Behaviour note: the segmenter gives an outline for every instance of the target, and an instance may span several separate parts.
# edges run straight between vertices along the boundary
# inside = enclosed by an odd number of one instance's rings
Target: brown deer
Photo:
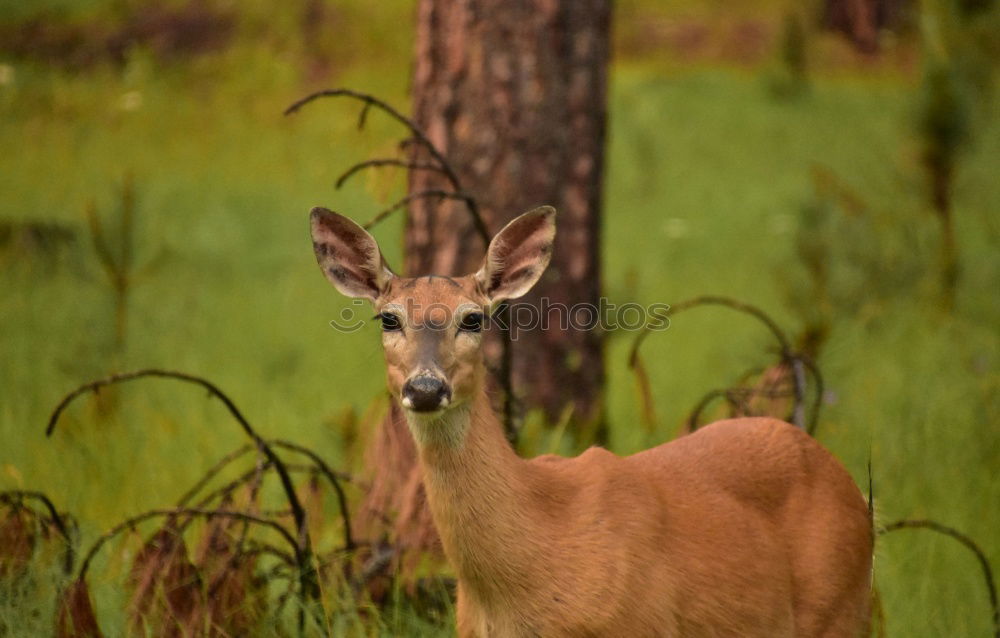
[[[389,391],[401,405],[418,448],[429,505],[445,551],[458,579],[457,624],[460,637],[659,636],[859,637],[866,631],[869,615],[872,555],[871,523],[865,501],[843,466],[811,437],[791,425],[768,417],[724,420],[668,443],[625,458],[595,447],[574,458],[547,456],[526,460],[517,456],[506,439],[485,390],[481,329],[497,303],[524,295],[540,277],[550,260],[555,231],[554,210],[544,206],[514,219],[492,240],[479,272],[463,277],[398,277],[388,268],[374,239],[352,220],[319,207],[311,212],[311,227],[316,257],[325,275],[343,295],[371,300],[381,322]]]

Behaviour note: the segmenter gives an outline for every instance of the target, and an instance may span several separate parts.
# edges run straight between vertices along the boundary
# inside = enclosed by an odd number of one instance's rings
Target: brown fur
[[[391,277],[377,285],[369,274],[382,268],[378,247],[339,217],[327,225],[328,212],[313,213],[314,237],[346,227],[348,240],[361,243],[345,254],[363,256],[367,263],[330,264],[328,251],[317,250],[317,258],[338,290],[372,299],[377,312],[396,312],[404,328],[383,333],[388,389],[398,400],[406,381],[416,374],[433,374],[447,382],[453,399],[437,412],[404,411],[418,449],[428,501],[446,553],[458,576],[457,628],[461,637],[580,636],[728,636],[858,638],[867,626],[870,591],[872,536],[866,503],[845,469],[812,438],[790,425],[771,418],[744,418],[717,422],[690,435],[624,459],[597,447],[575,458],[545,456],[530,460],[519,459],[507,442],[485,392],[481,335],[456,329],[469,308],[487,311],[502,299],[518,297],[537,280],[548,261],[554,226],[550,210],[525,214],[503,230],[493,242],[479,273],[456,279]],[[364,277],[344,280],[343,273],[362,273]]]

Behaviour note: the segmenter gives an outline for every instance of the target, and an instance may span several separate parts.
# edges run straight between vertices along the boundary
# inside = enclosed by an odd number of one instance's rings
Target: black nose
[[[403,406],[407,408],[419,412],[432,412],[446,407],[450,400],[451,393],[444,380],[428,375],[421,375],[410,379],[404,385],[402,391]]]

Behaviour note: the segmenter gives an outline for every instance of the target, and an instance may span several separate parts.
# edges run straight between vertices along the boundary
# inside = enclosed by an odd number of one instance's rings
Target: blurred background
[[[623,0],[579,3],[574,18],[551,28],[566,41],[547,49],[516,27],[548,9],[484,3],[511,32],[474,49],[491,60],[536,47],[580,58],[549,72],[560,99],[587,113],[582,127],[542,98],[507,105],[520,121],[561,134],[545,143],[563,155],[510,141],[499,124],[494,138],[467,140],[505,102],[470,86],[475,74],[433,75],[449,67],[450,37],[483,25],[434,22],[432,0],[0,0],[0,491],[39,490],[73,518],[79,556],[108,528],[146,510],[171,506],[220,459],[246,441],[222,405],[198,389],[164,379],[104,387],[71,403],[48,439],[44,427],[59,400],[78,385],[119,372],[152,367],[206,377],[232,398],[263,438],[292,439],[352,476],[351,509],[364,510],[382,422],[390,419],[377,325],[349,335],[328,326],[348,303],[318,273],[308,240],[308,209],[320,204],[365,222],[408,193],[436,185],[393,165],[357,173],[337,189],[334,182],[355,163],[374,157],[413,158],[406,128],[349,97],[316,102],[286,117],[290,103],[320,88],[349,87],[384,100],[429,130],[496,231],[522,204],[576,206],[587,238],[579,245],[560,244],[557,255],[586,254],[585,277],[547,284],[616,303],[675,304],[699,295],[723,295],[763,309],[785,333],[794,351],[822,371],[815,436],[844,462],[864,492],[869,488],[869,459],[877,523],[930,518],[968,534],[993,565],[1000,564],[1000,4],[994,0]],[[725,308],[691,308],[642,343],[640,374],[629,361],[637,332],[591,332],[538,366],[568,372],[552,389],[529,377],[532,364],[515,350],[514,379],[519,450],[574,454],[596,441],[626,455],[680,435],[707,392],[788,379],[787,363],[762,324]],[[912,530],[880,538],[874,562],[885,636],[986,636],[994,629],[979,563],[965,548],[945,536]],[[382,591],[323,575],[324,630],[340,635],[449,635],[450,602],[425,603],[414,592],[449,571],[432,549],[424,557],[392,564]],[[0,635],[50,635],[65,582],[45,520],[29,520],[21,495],[0,508]],[[435,248],[413,239],[423,223],[444,250],[477,261],[482,252],[461,201],[420,200],[372,229],[391,264],[410,271],[434,263]],[[150,524],[115,537],[98,553],[86,576],[96,617],[106,635],[162,633],[150,619],[136,621],[135,564]],[[284,585],[251,575],[262,601],[240,631],[271,636],[295,633],[295,603],[278,609]],[[317,555],[335,555],[343,534],[335,491],[302,488]],[[476,159],[520,150],[543,155],[534,177],[476,166]],[[700,419],[779,408],[715,401]],[[284,507],[277,479],[264,479],[258,510]],[[379,532],[390,545],[406,534],[387,522]],[[188,543],[212,534],[211,524],[189,528]],[[251,456],[213,481],[253,467]],[[371,544],[356,571],[379,555]]]

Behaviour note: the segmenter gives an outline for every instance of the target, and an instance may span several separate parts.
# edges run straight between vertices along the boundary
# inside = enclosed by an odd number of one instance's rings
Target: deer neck
[[[534,521],[539,519],[531,513],[533,478],[526,462],[518,457],[507,440],[485,392],[480,392],[478,397],[468,405],[458,406],[442,415],[436,422],[409,422],[418,444],[429,505],[446,554],[455,568],[464,587],[484,602],[517,584],[536,559],[525,548],[525,539],[537,538]]]

